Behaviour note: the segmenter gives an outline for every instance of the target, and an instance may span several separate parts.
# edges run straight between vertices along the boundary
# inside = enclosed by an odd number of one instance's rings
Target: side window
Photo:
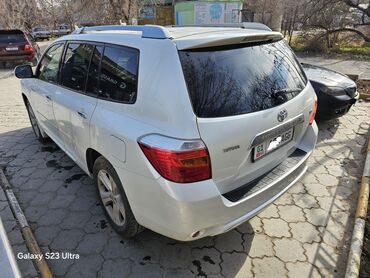
[[[100,63],[103,51],[103,46],[96,46],[91,60],[88,76],[88,80],[87,84],[86,93],[89,94],[96,96],[98,95],[99,81],[99,73]]]
[[[58,79],[59,67],[63,51],[64,45],[65,44],[57,44],[53,46],[52,46],[43,57],[40,63],[40,65],[38,69],[38,78],[45,81],[50,82],[57,83]]]
[[[104,99],[128,103],[132,103],[136,101],[137,87],[137,81],[138,63],[139,51],[134,49],[125,47],[105,46],[105,48],[101,66],[100,87],[99,96]]]
[[[67,47],[63,64],[61,75],[61,84],[66,87],[70,88],[77,91],[84,92],[87,79],[88,70],[91,57],[94,47],[93,45],[86,44],[70,43]]]

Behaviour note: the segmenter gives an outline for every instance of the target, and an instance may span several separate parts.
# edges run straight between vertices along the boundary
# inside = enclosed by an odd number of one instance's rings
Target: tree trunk
[[[330,40],[330,35],[329,30],[326,30],[326,44],[328,49],[332,48],[330,46],[331,43]]]
[[[128,14],[127,12],[128,16],[127,14],[128,20],[128,24],[132,24],[132,17],[131,13],[132,5],[132,0],[127,0],[129,1],[128,6]]]

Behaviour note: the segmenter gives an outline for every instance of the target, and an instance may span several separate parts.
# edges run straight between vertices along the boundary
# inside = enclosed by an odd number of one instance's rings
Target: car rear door
[[[87,43],[79,43],[69,42],[66,47],[65,54],[61,71],[61,75],[60,86],[56,92],[53,108],[57,124],[62,137],[65,143],[66,150],[69,154],[81,167],[85,167],[86,150],[90,144],[90,121],[97,103],[96,92],[94,92],[95,84],[91,77],[88,81],[90,62],[91,64],[91,74],[96,73],[97,67],[100,63],[100,59],[103,47]],[[92,58],[93,52],[95,56]]]
[[[300,141],[308,125],[310,114],[314,105],[315,95],[295,57],[282,41],[271,43],[257,43],[223,47],[204,48],[179,51],[181,61],[194,111],[197,116],[197,121],[201,139],[205,142],[210,154],[212,166],[212,177],[221,193],[226,193],[265,174],[275,167],[293,153]]]

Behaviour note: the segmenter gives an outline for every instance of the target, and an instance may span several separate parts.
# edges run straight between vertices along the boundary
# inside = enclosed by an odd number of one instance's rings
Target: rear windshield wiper
[[[271,98],[275,99],[275,101],[279,104],[285,103],[286,102],[290,99],[295,96],[295,93],[301,92],[302,89],[298,88],[294,88],[290,89],[286,88],[287,89],[274,90],[271,94]]]

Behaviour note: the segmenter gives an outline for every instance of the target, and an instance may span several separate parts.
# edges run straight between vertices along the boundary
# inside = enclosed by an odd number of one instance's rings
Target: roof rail
[[[171,37],[169,33],[164,27],[156,25],[103,25],[101,26],[96,26],[82,27],[75,30],[72,34],[79,34],[97,31],[137,31],[142,32],[142,37],[144,38],[159,39],[166,39]]]
[[[269,27],[261,23],[255,22],[243,22],[239,23],[235,23],[215,24],[211,24],[191,25],[172,25],[169,27],[228,27],[233,28],[252,29],[263,30],[268,31],[272,31]]]

